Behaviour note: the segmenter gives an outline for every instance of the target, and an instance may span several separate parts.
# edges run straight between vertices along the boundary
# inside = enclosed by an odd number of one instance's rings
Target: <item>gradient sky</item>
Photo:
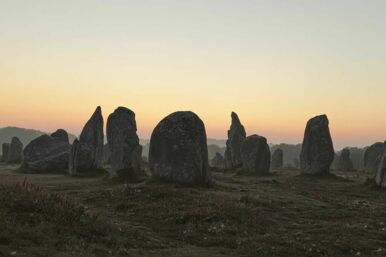
[[[156,124],[166,115],[177,110],[193,110],[205,121],[208,137],[225,138],[229,127],[231,110],[238,113],[249,134],[257,133],[266,136],[271,143],[297,143],[302,141],[305,124],[310,117],[323,113],[328,115],[336,149],[347,145],[362,146],[386,139],[386,1],[382,0],[265,0],[226,0],[144,0],[138,1],[108,0],[68,0],[64,1],[42,0],[0,0],[0,127],[12,125],[50,131],[61,127],[77,135],[97,105],[102,105],[105,118],[118,106],[125,106],[136,112],[140,138],[148,138]]]

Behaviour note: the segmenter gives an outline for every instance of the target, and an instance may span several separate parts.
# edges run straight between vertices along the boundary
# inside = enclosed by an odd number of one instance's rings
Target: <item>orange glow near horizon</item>
[[[50,132],[60,128],[65,128],[68,132],[78,135],[86,122],[94,110],[96,106],[80,108],[71,108],[72,104],[69,102],[68,108],[58,108],[56,104],[52,109],[47,109],[43,106],[37,105],[28,106],[28,104],[21,108],[15,108],[16,106],[8,105],[6,112],[3,107],[0,112],[2,118],[0,127],[9,126],[13,126],[38,129],[38,130]],[[237,111],[243,124],[246,128],[248,135],[253,134],[258,134],[266,136],[270,143],[301,143],[306,122],[311,117],[304,114],[298,116],[294,115],[284,118],[278,114],[277,116],[266,113],[262,113],[254,115],[250,115],[247,110]],[[368,121],[371,117],[364,118],[362,125],[355,123],[350,123],[350,117],[345,119],[335,115],[329,115],[331,132],[333,137],[336,149],[340,149],[345,146],[365,146],[377,141],[383,141],[384,135],[384,124],[380,124],[379,128],[372,127]],[[135,110],[134,108],[121,104],[136,112],[136,116],[139,136],[145,139],[150,137],[153,129],[161,119],[174,110],[161,110],[154,106],[150,106],[146,109]],[[230,121],[230,109],[220,113],[206,113],[201,109],[195,112],[203,119],[206,126],[207,134],[208,138],[226,139]],[[102,107],[105,123],[108,116],[116,107],[110,106]],[[187,109],[175,109],[178,110],[189,110]],[[368,132],[364,136],[364,131]]]

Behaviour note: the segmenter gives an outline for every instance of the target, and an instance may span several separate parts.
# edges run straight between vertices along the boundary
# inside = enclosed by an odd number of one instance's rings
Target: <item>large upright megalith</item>
[[[24,156],[23,167],[28,170],[40,172],[64,172],[68,169],[69,159],[69,154],[70,146],[68,140],[67,132],[63,130],[58,130],[61,136],[55,136],[59,134],[43,135],[33,140],[25,147],[24,152]]]
[[[248,171],[258,174],[265,174],[269,173],[270,168],[271,156],[270,150],[266,138],[258,135],[251,135],[246,138],[242,143],[241,148],[241,157],[243,168]]]
[[[110,161],[111,169],[110,173],[112,176],[129,175],[134,172],[140,170],[142,150],[137,133],[137,128],[135,116],[135,113],[127,108],[123,107],[118,107],[108,118],[106,132],[110,154]]]
[[[241,153],[241,146],[246,137],[246,132],[244,126],[242,125],[238,116],[236,113],[232,112],[231,114],[231,118],[232,120],[230,129],[228,131],[228,139],[226,143],[225,159],[227,168],[237,168],[242,166]]]
[[[353,171],[355,170],[354,167],[352,160],[350,156],[351,154],[349,149],[348,148],[344,148],[341,152],[341,153],[339,157],[338,165],[338,169],[342,171]]]
[[[3,143],[2,146],[2,155],[1,160],[2,162],[6,162],[8,158],[9,151],[10,145],[10,143]]]
[[[386,140],[385,143],[383,145],[382,155],[380,157],[378,166],[375,178],[375,181],[377,185],[383,188],[386,188]]]
[[[7,158],[7,162],[10,163],[21,163],[23,159],[23,143],[17,137],[13,137],[11,141]]]
[[[279,148],[276,148],[272,155],[272,161],[271,163],[272,169],[282,169],[283,167],[283,156],[284,158],[283,150]]]
[[[376,174],[378,166],[379,166],[380,160],[382,156],[384,144],[381,142],[377,142],[366,149],[364,156],[364,167],[366,172],[372,174]]]
[[[332,139],[330,134],[329,125],[329,121],[326,115],[321,115],[313,118],[308,121],[305,131],[304,136],[301,154],[300,153],[301,170],[303,174],[307,174],[318,175],[329,173],[330,167],[333,161],[334,157],[334,151]]]
[[[207,185],[210,181],[210,175],[208,159],[208,154],[206,132],[204,124],[200,118],[195,113],[188,111],[181,111],[173,113],[166,117],[157,125],[152,134],[150,143],[149,158],[149,164],[152,175],[157,178],[180,183],[192,185]]]
[[[69,174],[76,174],[84,172],[102,168],[103,144],[103,119],[100,105],[98,106],[93,114],[84,127],[79,138],[75,140],[72,146],[70,151],[69,164]]]

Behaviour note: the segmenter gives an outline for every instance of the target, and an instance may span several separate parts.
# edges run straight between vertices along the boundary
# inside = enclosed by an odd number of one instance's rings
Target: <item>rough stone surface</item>
[[[225,160],[224,158],[220,153],[216,152],[215,156],[212,158],[211,163],[210,161],[212,167],[223,168],[225,167]]]
[[[272,155],[272,165],[271,163],[272,169],[282,169],[283,167],[283,155],[284,157],[283,150],[279,148],[275,150]]]
[[[58,130],[51,134],[51,137],[62,141],[68,144],[69,144],[69,137],[67,132],[63,129],[58,129]]]
[[[245,169],[248,171],[253,172],[257,174],[265,174],[269,173],[270,167],[271,155],[269,147],[267,143],[267,138],[257,135],[251,135],[246,138],[243,142],[241,148],[241,155],[243,167]]]
[[[107,137],[109,148],[111,153],[110,158],[111,172],[111,176],[122,175],[140,170],[142,150],[137,133],[137,127],[135,117],[135,113],[124,107],[119,107],[108,117],[107,126]]]
[[[380,161],[382,155],[384,144],[380,142],[379,142],[372,145],[368,148],[366,149],[364,157],[364,163],[365,171],[371,174],[376,174]]]
[[[338,163],[339,170],[344,171],[353,171],[355,170],[353,164],[353,163],[350,156],[350,151],[348,148],[344,148],[346,149],[343,149],[339,157],[339,165]]]
[[[382,154],[380,158],[379,164],[377,170],[375,178],[375,181],[377,185],[383,188],[386,188],[386,149],[386,140],[383,146]]]
[[[8,158],[9,151],[10,145],[10,143],[3,143],[2,146],[2,155],[1,160],[2,162],[6,162]]]
[[[230,129],[228,131],[228,139],[226,143],[225,159],[226,163],[226,167],[231,169],[240,167],[242,166],[241,153],[241,146],[246,137],[246,134],[244,126],[242,125],[238,116],[236,113],[232,112],[231,114],[231,118],[232,120]]]
[[[329,173],[330,167],[333,161],[334,157],[334,150],[329,128],[329,123],[328,119],[326,115],[321,115],[313,118],[308,121],[305,131],[301,154],[300,153],[301,170],[303,174],[319,175]]]
[[[98,106],[91,118],[88,121],[84,127],[79,138],[75,140],[71,148],[69,162],[69,174],[76,174],[102,168],[103,146],[103,119],[102,115],[101,108]]]
[[[149,164],[152,175],[155,177],[175,182],[192,185],[207,185],[210,181],[210,173],[209,169],[206,133],[204,124],[200,118],[192,112],[176,112],[166,117],[157,125],[152,134],[150,143],[149,160]]]
[[[21,141],[16,137],[13,137],[11,141],[7,158],[7,162],[10,163],[21,163],[23,159],[23,145]]]
[[[35,171],[42,172],[52,172],[65,171],[68,169],[70,145],[61,138],[46,135],[42,135],[29,143],[24,150],[24,157],[23,166],[28,169]]]

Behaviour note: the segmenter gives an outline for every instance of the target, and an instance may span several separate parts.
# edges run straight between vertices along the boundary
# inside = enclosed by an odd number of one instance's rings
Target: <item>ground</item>
[[[125,183],[112,181],[102,174],[91,177],[72,177],[59,174],[24,174],[18,171],[17,166],[0,165],[0,256],[45,256],[50,257],[85,256],[219,256],[386,256],[386,192],[376,188],[368,179],[366,174],[359,172],[347,173],[337,172],[325,177],[314,177],[300,176],[297,171],[275,171],[272,175],[259,177],[238,173],[214,171],[213,175],[215,183],[209,188],[196,188],[155,181],[149,178],[135,183]]]

